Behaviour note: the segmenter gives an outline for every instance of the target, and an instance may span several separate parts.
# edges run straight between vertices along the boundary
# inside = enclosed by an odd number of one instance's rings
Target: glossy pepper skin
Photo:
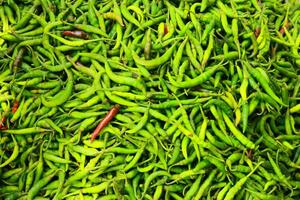
[[[63,31],[62,34],[64,36],[68,36],[78,38],[84,39],[88,39],[88,34],[83,31],[79,30],[75,30],[71,31],[67,30],[65,31]]]
[[[120,109],[120,104],[119,106],[118,104],[114,106],[100,122],[92,134],[91,139],[91,141],[95,141],[93,140],[98,136],[100,132],[113,118],[119,111]]]

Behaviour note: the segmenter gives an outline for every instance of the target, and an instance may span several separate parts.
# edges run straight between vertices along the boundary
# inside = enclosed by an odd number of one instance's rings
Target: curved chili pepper
[[[120,104],[119,106],[118,104],[114,106],[100,122],[92,134],[91,138],[91,142],[98,136],[100,132],[113,118],[119,111],[120,109]]]
[[[23,56],[26,50],[25,48],[21,48],[17,54],[13,62],[13,68],[14,72],[16,72],[21,64],[22,62]]]
[[[7,130],[8,129],[7,125],[6,125],[2,127],[1,126],[0,124],[0,130]]]
[[[3,116],[0,123],[0,129],[4,129],[5,128],[4,124],[6,120],[6,116]]]
[[[63,36],[67,36],[79,38],[84,39],[88,39],[88,34],[86,32],[79,30],[75,30],[71,31],[67,30],[68,31],[64,31],[62,32]]]
[[[259,27],[254,30],[254,35],[255,33],[256,38],[260,35],[261,29]]]
[[[11,109],[12,113],[15,113],[17,110],[19,106],[19,101],[16,100],[13,105]]]
[[[168,32],[168,27],[166,23],[164,25],[164,34],[165,36]]]
[[[287,28],[288,28],[289,24],[288,20],[280,29],[279,32],[281,33],[282,37],[285,33],[284,27]]]

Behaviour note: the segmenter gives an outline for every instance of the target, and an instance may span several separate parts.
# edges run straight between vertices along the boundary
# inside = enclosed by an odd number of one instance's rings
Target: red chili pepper
[[[86,39],[88,38],[88,34],[83,31],[79,30],[75,30],[73,31],[64,31],[61,33],[65,36],[75,37],[77,38]]]
[[[4,124],[6,122],[6,118],[7,117],[3,116],[0,123],[0,129],[4,128],[5,127]]]
[[[165,36],[168,32],[168,27],[166,23],[164,25],[164,34]]]
[[[119,106],[118,104],[114,106],[100,122],[92,134],[91,138],[91,142],[98,136],[100,132],[113,118],[119,111],[120,109],[120,104]]]
[[[284,27],[287,28],[288,28],[289,24],[288,21],[280,28],[279,33],[280,31],[281,35],[284,35],[285,33]]]
[[[19,106],[19,101],[16,100],[13,105],[11,109],[12,113],[15,113],[17,110]]]
[[[260,35],[261,29],[260,28],[256,28],[254,32],[254,33],[256,37],[256,38]]]

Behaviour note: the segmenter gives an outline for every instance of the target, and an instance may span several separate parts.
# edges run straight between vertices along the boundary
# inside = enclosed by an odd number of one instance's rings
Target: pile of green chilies
[[[132,0],[121,1],[113,0],[98,1],[94,0],[1,0],[0,6],[0,199],[75,199],[100,199],[105,200],[150,199],[259,200],[296,200],[300,198],[300,80],[299,76],[300,58],[300,3],[296,0],[204,0],[200,1]]]

